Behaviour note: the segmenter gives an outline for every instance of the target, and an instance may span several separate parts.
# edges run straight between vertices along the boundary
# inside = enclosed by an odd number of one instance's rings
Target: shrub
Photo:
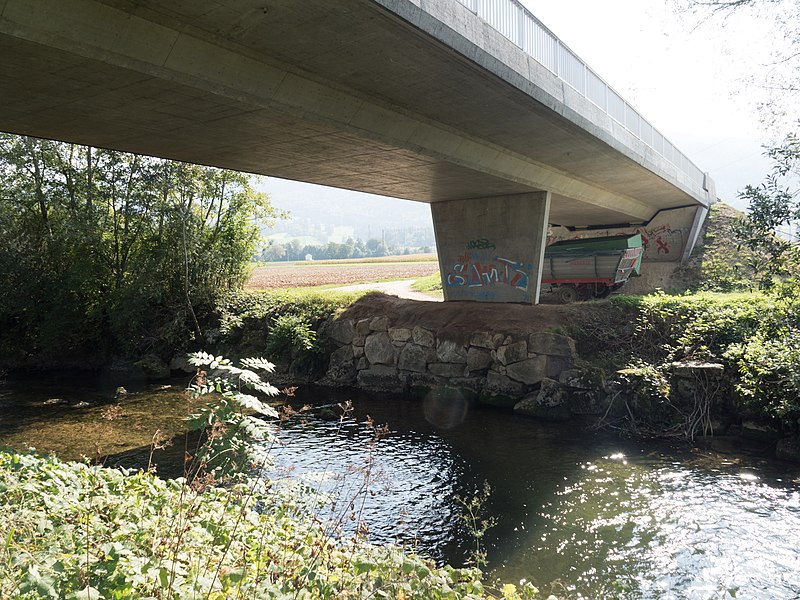
[[[658,293],[639,298],[614,297],[605,308],[599,305],[594,310],[587,310],[582,324],[574,329],[582,347],[594,348],[599,357],[613,370],[632,365],[638,376],[647,375],[643,380],[657,381],[653,376],[659,373],[662,380],[673,361],[696,360],[722,363],[731,377],[745,408],[752,417],[781,422],[787,431],[797,432],[800,413],[800,301],[798,286],[790,281],[778,285],[769,293],[760,292],[725,294],[706,292],[674,296]],[[694,425],[688,430],[691,438],[695,425],[708,424],[708,399],[696,399],[702,409],[704,424],[697,420],[693,412],[689,416]],[[653,388],[663,400],[650,407],[669,407],[670,395],[660,383]],[[632,326],[620,326],[620,321],[628,321]],[[652,396],[640,390],[644,397]]]
[[[316,332],[311,328],[311,324],[302,316],[287,314],[275,318],[269,332],[266,350],[268,354],[275,356],[289,356],[318,350],[316,343]]]
[[[734,363],[738,369],[739,379],[736,386],[745,406],[754,413],[778,418],[791,428],[796,429],[800,418],[800,331],[795,330],[780,338],[770,338],[761,333],[754,336],[743,343],[731,345],[725,357]]]

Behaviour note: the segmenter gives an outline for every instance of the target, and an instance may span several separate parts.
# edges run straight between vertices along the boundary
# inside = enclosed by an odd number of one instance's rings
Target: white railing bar
[[[624,114],[621,122],[609,109],[608,99],[611,92],[619,98],[623,97],[604,80],[523,5],[517,0],[457,0],[522,49],[525,53],[533,58],[588,100],[596,105],[648,147],[673,165],[682,173],[703,187],[705,179],[705,173],[670,143],[670,147],[674,150],[669,158],[664,154],[663,149],[669,142],[667,138],[635,109],[623,99]],[[547,64],[544,56],[535,56],[536,44],[529,45],[534,52],[528,51],[526,40],[526,18],[556,41],[555,71]],[[604,86],[604,105],[599,105],[589,95],[589,70]],[[570,56],[580,64],[582,88],[576,87],[567,77],[575,75],[569,65],[563,64]],[[642,122],[646,122],[652,128],[651,141],[646,141],[642,136]],[[629,111],[636,115],[634,120],[638,125],[638,132],[630,128],[625,115]],[[662,150],[656,148],[652,142],[657,134],[663,138]],[[509,24],[505,22],[506,16],[519,22]],[[513,38],[506,34],[502,29],[507,29]]]

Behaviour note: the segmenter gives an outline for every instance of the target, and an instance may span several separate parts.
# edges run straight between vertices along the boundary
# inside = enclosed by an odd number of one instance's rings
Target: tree
[[[793,234],[779,231],[783,227],[797,223],[800,219],[800,141],[796,135],[789,135],[780,146],[767,149],[766,155],[773,161],[773,169],[764,182],[756,186],[749,185],[740,193],[740,197],[748,202],[747,216],[738,223],[737,232],[754,255],[764,257],[762,268],[764,285],[769,287],[774,279],[797,275],[797,266],[800,262],[800,248]]]
[[[0,134],[0,267],[5,284],[0,291],[0,356],[22,356],[46,362],[54,356],[103,360],[108,354],[133,354],[189,342],[188,330],[196,340],[202,336],[198,312],[209,311],[219,293],[241,285],[247,276],[249,261],[259,239],[259,221],[270,221],[278,216],[266,196],[253,190],[250,176],[242,173],[26,137]]]

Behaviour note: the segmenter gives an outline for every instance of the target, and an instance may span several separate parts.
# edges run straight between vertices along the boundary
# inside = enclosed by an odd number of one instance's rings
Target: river
[[[281,424],[270,477],[300,479],[336,500],[328,510],[346,531],[353,528],[352,515],[366,524],[372,541],[402,543],[438,560],[463,565],[476,541],[463,524],[464,504],[488,483],[491,492],[481,509],[482,518],[495,521],[482,540],[491,577],[513,582],[523,577],[560,596],[598,598],[800,598],[800,467],[767,459],[759,446],[744,446],[737,440],[718,439],[712,449],[686,449],[652,441],[628,440],[569,424],[551,424],[520,418],[500,410],[425,399],[407,399],[305,388],[291,402],[296,406],[353,400],[354,409],[339,420],[326,421],[311,414],[290,418]],[[114,386],[110,379],[7,380],[0,388],[0,444],[56,451],[66,458],[109,454],[108,465],[146,466],[150,456],[148,444],[157,428],[166,436],[177,435],[188,406],[179,381],[171,387],[128,385],[129,394],[112,401]],[[154,453],[162,473],[179,475],[182,439],[179,435],[170,451]],[[375,433],[379,424],[387,424],[385,433]]]

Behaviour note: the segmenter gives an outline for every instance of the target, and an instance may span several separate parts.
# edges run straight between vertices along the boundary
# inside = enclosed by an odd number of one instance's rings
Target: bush
[[[778,418],[793,430],[800,422],[800,353],[800,331],[795,330],[786,336],[775,339],[766,337],[761,332],[743,343],[731,345],[725,357],[738,367],[739,379],[736,386],[745,406],[756,415],[766,415]]]
[[[658,293],[643,297],[615,297],[605,306],[599,305],[585,312],[583,322],[573,331],[582,347],[594,348],[597,356],[612,371],[632,366],[637,373],[659,374],[661,379],[669,373],[672,361],[696,360],[722,363],[733,382],[743,408],[752,417],[779,422],[787,432],[798,432],[800,413],[800,289],[790,281],[779,285],[770,293],[757,292],[725,294],[706,292],[674,296]],[[659,395],[665,401],[654,403],[653,407],[669,406],[670,394],[659,385]],[[656,410],[653,419],[663,421],[664,414]]]
[[[318,292],[282,290],[244,291],[230,293],[219,303],[219,316],[222,347],[228,353],[260,354],[266,352],[273,357],[300,358],[311,364],[319,362],[317,339],[317,331],[324,322],[332,319],[340,312],[349,307],[360,294],[340,294],[329,292]]]
[[[280,315],[274,319],[270,330],[266,350],[268,354],[275,356],[290,356],[318,350],[316,343],[316,332],[312,329],[310,324],[304,317],[297,315]]]

